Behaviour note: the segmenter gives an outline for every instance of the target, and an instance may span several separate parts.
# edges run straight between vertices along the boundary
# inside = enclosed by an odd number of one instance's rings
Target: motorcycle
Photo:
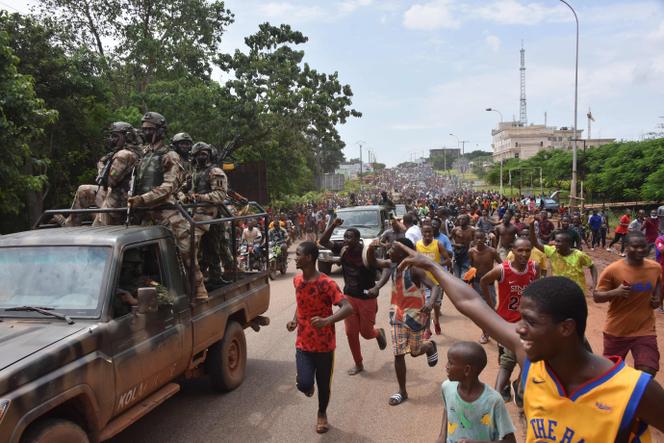
[[[269,241],[269,253],[268,266],[269,278],[273,280],[277,277],[277,271],[281,273],[282,275],[286,273],[288,264],[288,259],[287,254],[283,253],[282,246],[283,242],[279,242]]]
[[[259,241],[250,244],[244,240],[240,245],[238,259],[238,267],[245,272],[260,271],[265,269],[264,263],[265,259],[260,249],[261,242]]]

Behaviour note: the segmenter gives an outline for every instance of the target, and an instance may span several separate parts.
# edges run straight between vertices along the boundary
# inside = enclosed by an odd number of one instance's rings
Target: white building
[[[335,174],[339,174],[344,175],[346,179],[353,179],[358,177],[360,172],[360,163],[353,163],[351,164],[342,164],[335,170]],[[364,163],[362,167],[362,174],[373,172],[372,164]]]
[[[575,137],[574,130],[566,127],[559,128],[533,124],[526,126],[521,126],[519,122],[500,122],[497,129],[492,129],[492,136],[493,160],[500,160],[514,158],[526,159],[535,156],[540,150],[562,148],[571,149],[574,143],[573,139],[577,138],[577,148],[590,147],[595,147],[615,141],[615,139],[581,139],[583,129],[577,129]]]

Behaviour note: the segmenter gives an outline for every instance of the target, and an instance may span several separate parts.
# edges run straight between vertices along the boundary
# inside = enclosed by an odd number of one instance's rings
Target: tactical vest
[[[201,171],[195,169],[192,176],[192,187],[191,192],[198,194],[206,194],[212,191],[209,178],[210,173],[214,165],[210,165],[205,169]]]
[[[159,150],[148,153],[142,159],[138,167],[136,178],[135,194],[140,196],[163,184],[164,174],[162,164],[162,157],[169,151],[166,149],[159,149]]]

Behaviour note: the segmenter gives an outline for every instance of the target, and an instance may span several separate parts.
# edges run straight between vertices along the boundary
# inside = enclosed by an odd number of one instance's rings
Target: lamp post
[[[360,170],[359,174],[360,182],[360,191],[362,191],[363,185],[362,175],[363,171],[363,158],[362,160],[363,152],[363,144],[366,144],[366,142],[361,140],[356,142],[357,145],[359,145],[360,151]]]
[[[576,195],[577,175],[577,141],[578,137],[577,128],[577,118],[578,96],[578,71],[579,49],[579,26],[578,17],[575,11],[569,3],[564,0],[559,0],[563,3],[571,10],[574,16],[576,24],[576,46],[575,69],[574,109],[574,140],[573,149],[572,170],[572,174],[570,196],[570,206],[576,207],[577,193]]]
[[[503,194],[503,159],[501,155],[500,162],[500,189],[499,191],[502,197]],[[502,114],[499,110],[490,107],[485,109],[486,111],[491,112],[496,112],[499,114],[501,123],[503,122],[503,118]]]
[[[494,108],[489,107],[489,108],[484,109],[487,111],[497,112],[499,114],[500,118],[500,122],[502,123],[503,121],[503,117],[502,113],[498,110]]]

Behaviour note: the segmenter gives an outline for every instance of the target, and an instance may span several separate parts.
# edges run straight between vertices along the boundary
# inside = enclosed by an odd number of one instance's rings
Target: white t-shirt
[[[408,238],[415,245],[418,241],[422,239],[422,235],[419,226],[415,225],[414,225],[407,229],[407,230],[405,234],[406,238]]]
[[[249,243],[253,243],[258,239],[262,239],[262,234],[259,228],[254,227],[251,231],[248,228],[244,228],[242,235],[242,239],[243,241],[247,241]]]

